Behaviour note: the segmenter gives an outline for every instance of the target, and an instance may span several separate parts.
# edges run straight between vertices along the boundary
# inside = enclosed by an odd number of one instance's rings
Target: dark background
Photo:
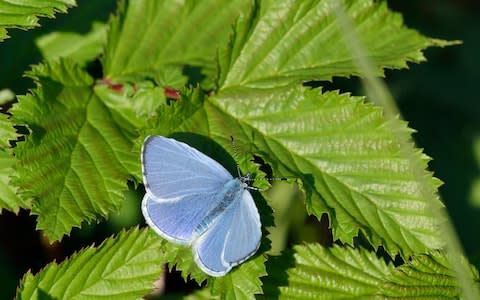
[[[411,65],[411,69],[387,73],[388,84],[406,120],[410,122],[410,126],[418,131],[414,136],[418,146],[425,149],[426,153],[433,158],[430,166],[436,177],[444,181],[444,185],[440,188],[440,192],[468,256],[479,266],[480,250],[480,171],[480,98],[475,88],[479,86],[480,74],[480,62],[478,58],[480,51],[480,1],[389,1],[390,7],[403,13],[406,24],[428,36],[437,38],[463,40],[463,45],[427,50],[425,54],[428,62],[418,65]]]
[[[386,81],[398,104],[403,116],[417,132],[414,136],[418,146],[433,158],[430,168],[444,183],[440,191],[467,254],[473,263],[480,267],[480,169],[480,108],[478,93],[475,89],[480,78],[480,1],[473,0],[405,1],[388,1],[390,8],[403,14],[407,26],[417,30],[426,36],[450,40],[463,40],[463,45],[425,50],[425,55],[428,61],[419,65],[411,64],[410,69],[386,71]],[[138,200],[144,192],[140,189],[136,191],[132,188],[120,214],[111,217],[109,221],[94,225],[86,226],[81,230],[76,229],[60,243],[49,245],[35,230],[35,218],[26,211],[21,211],[18,216],[5,211],[0,216],[0,300],[13,298],[16,285],[25,272],[30,269],[35,272],[54,259],[61,260],[79,248],[101,240],[122,228],[143,222],[140,213]],[[9,30],[10,38],[0,44],[0,88],[10,88],[17,94],[25,94],[33,85],[29,79],[22,77],[23,72],[29,69],[29,65],[40,61],[41,56],[34,43],[35,38],[51,31],[60,30],[87,33],[91,23],[85,20],[107,20],[109,14],[115,10],[115,0],[104,1],[78,1],[78,7],[70,9],[67,15],[58,14],[56,19],[41,19],[42,27],[27,31]],[[358,79],[336,79],[328,86],[360,95],[364,94]],[[171,285],[176,286],[178,282],[176,277],[172,277]],[[75,18],[79,20],[74,27],[69,26]]]

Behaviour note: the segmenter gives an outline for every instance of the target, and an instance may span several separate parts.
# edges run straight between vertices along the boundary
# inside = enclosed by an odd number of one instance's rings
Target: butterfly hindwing
[[[248,190],[243,190],[241,198],[238,202],[238,206],[234,212],[233,218],[229,232],[225,240],[225,244],[223,254],[223,260],[227,263],[234,266],[244,261],[254,254],[259,247],[262,233],[259,213],[252,197]]]
[[[222,214],[214,223],[212,223],[206,232],[193,242],[193,250],[196,263],[204,272],[212,276],[224,276],[232,267],[222,259],[225,243],[225,239],[227,236],[233,220],[234,209],[229,209]],[[234,202],[232,205],[237,206]]]
[[[261,238],[261,225],[258,212],[252,197],[248,191],[243,189],[236,200],[225,211],[209,228],[203,235],[194,242],[194,250],[196,261],[203,271],[213,276],[222,276],[229,272],[231,268],[241,263],[253,255],[259,247]]]

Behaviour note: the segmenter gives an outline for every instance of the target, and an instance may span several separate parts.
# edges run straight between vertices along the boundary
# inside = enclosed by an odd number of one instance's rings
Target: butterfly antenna
[[[238,149],[234,139],[233,136],[230,136],[231,140],[231,144],[233,151],[234,158],[236,163],[238,175],[239,178],[243,178],[244,180],[248,182],[259,181],[285,181],[289,179],[286,177],[268,177],[256,178],[252,178],[248,172],[245,176],[242,176],[240,168],[238,162],[239,161],[238,156]],[[249,185],[247,188],[252,190],[263,191],[268,190],[266,189],[262,189],[254,187]]]
[[[285,177],[279,177],[273,178],[263,177],[261,178],[248,178],[247,180],[252,182],[255,181],[262,181],[260,180],[273,181],[277,180],[280,181],[285,181],[289,179]],[[268,190],[268,188],[265,188],[263,189],[252,186],[248,186],[247,189],[254,190],[262,192]]]
[[[234,159],[236,164],[238,176],[240,177],[242,176],[241,173],[240,168],[238,162],[238,156],[237,147],[234,140],[233,136],[230,136],[231,140],[231,144],[233,151]]]
[[[261,192],[268,190],[268,188],[261,189],[253,186],[247,186],[246,188],[250,190],[253,190]]]
[[[263,177],[261,178],[254,178],[250,180],[252,181],[286,181],[290,178],[284,177]]]

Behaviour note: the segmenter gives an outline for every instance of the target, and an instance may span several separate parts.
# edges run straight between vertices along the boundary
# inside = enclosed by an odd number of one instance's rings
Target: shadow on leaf
[[[266,264],[266,268],[268,276],[262,278],[263,287],[264,295],[258,295],[256,299],[277,299],[280,295],[280,286],[288,286],[288,277],[287,270],[295,266],[295,262],[292,249],[287,249],[279,256],[273,256],[269,258]]]

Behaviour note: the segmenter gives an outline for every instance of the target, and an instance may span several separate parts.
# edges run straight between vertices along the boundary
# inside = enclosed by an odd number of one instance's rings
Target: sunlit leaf
[[[104,61],[104,72],[106,76],[115,80],[129,80],[149,78],[154,78],[158,84],[179,87],[186,83],[187,78],[181,74],[189,72],[185,65],[204,68],[198,76],[204,77],[208,74],[213,74],[215,67],[215,57],[217,49],[226,42],[233,23],[246,7],[250,6],[250,1],[237,0],[233,1],[218,1],[214,0],[200,1],[152,1],[139,0],[128,2],[120,7],[118,15],[111,23]]]
[[[360,74],[345,42],[344,36],[337,23],[335,11],[336,0],[290,0],[288,1],[259,1],[259,7],[253,11],[250,17],[238,22],[230,45],[220,59],[221,72],[218,86],[224,90],[249,87],[266,88],[282,86],[296,82],[316,80],[329,80],[334,76],[348,76]],[[447,42],[428,38],[404,26],[401,15],[389,11],[386,1],[358,0],[345,1],[347,15],[351,17],[358,35],[366,47],[378,75],[382,75],[385,68],[406,68],[408,62],[420,62],[425,60],[422,50],[430,46],[438,46],[447,45]]]
[[[43,35],[36,40],[36,44],[41,52],[44,59],[52,59],[60,57],[68,57],[80,62],[91,60],[98,56],[102,51],[106,41],[107,25],[103,23],[94,22],[91,31],[85,34],[70,32],[66,32],[56,31]]]
[[[204,98],[196,92],[190,94],[191,100],[185,99],[171,108],[167,106],[168,116],[158,119],[158,123],[151,131],[165,134],[177,132],[194,132],[207,136],[228,149],[231,135],[272,166],[275,174],[297,178],[302,182],[307,198],[307,210],[319,218],[325,212],[330,214],[335,238],[350,244],[360,229],[376,247],[382,245],[391,253],[399,252],[406,254],[439,248],[443,243],[428,201],[422,197],[409,160],[401,154],[399,136],[413,147],[409,140],[411,131],[401,121],[389,122],[385,121],[379,108],[364,102],[362,98],[331,92],[325,93],[298,86],[265,90],[250,90],[246,92]],[[420,152],[416,151],[418,162],[426,169],[428,158]],[[423,176],[427,176],[434,190],[438,183],[426,170]],[[442,205],[438,200],[434,204],[437,208]]]
[[[59,264],[52,262],[35,275],[29,272],[24,276],[17,292],[17,299],[139,299],[150,291],[153,287],[153,282],[160,277],[162,266],[165,262],[165,241],[160,240],[152,230],[135,228],[121,233],[117,236],[107,239],[100,245],[87,247]]]
[[[19,97],[19,102],[12,110],[16,123],[28,125],[32,133],[14,149],[19,162],[18,173],[18,180],[23,192],[34,199],[32,212],[38,216],[37,228],[43,230],[50,239],[58,240],[65,234],[69,233],[73,226],[79,226],[84,221],[90,221],[119,208],[122,200],[128,174],[126,164],[138,159],[138,155],[131,151],[131,142],[128,135],[128,123],[117,123],[114,117],[118,112],[108,106],[92,91],[93,80],[90,76],[70,62],[64,60],[54,63],[36,66],[30,74],[40,86],[29,95]]]
[[[403,265],[395,268],[392,263],[386,263],[374,253],[350,248],[343,248],[336,246],[332,248],[325,248],[316,244],[309,244],[302,246],[295,246],[293,258],[291,262],[288,254],[284,255],[282,259],[272,263],[270,271],[272,276],[266,284],[282,282],[280,286],[270,286],[265,297],[278,297],[282,299],[350,299],[405,298],[426,299],[446,299],[459,298],[460,292],[454,273],[448,264],[444,253],[435,251],[428,255],[418,255]],[[476,270],[470,266],[471,272],[470,276],[477,281],[477,288],[480,279]]]
[[[18,194],[18,189],[11,181],[12,176],[17,175],[14,167],[16,163],[15,157],[12,155],[9,141],[15,141],[17,138],[17,134],[8,116],[0,113],[0,215],[3,209],[6,209],[17,213],[20,207],[28,207],[28,205]]]

